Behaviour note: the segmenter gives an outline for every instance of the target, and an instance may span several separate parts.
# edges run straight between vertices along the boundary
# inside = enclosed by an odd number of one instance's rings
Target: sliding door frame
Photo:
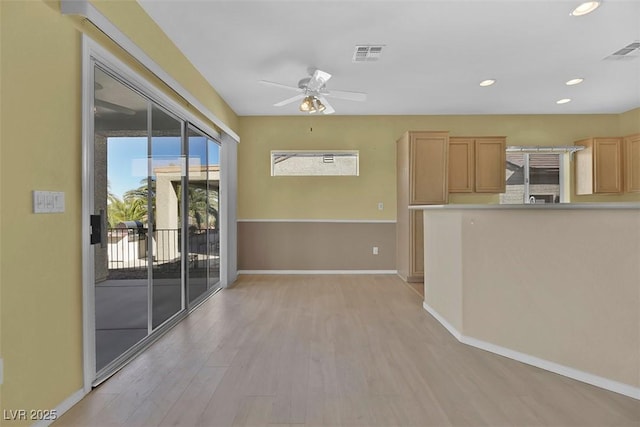
[[[94,68],[96,64],[115,75],[129,86],[152,102],[181,120],[183,149],[185,143],[186,127],[190,124],[220,145],[220,196],[219,203],[223,208],[219,213],[221,224],[220,273],[220,287],[227,287],[230,283],[227,278],[232,277],[235,281],[235,255],[228,263],[225,257],[228,252],[223,243],[235,247],[235,241],[231,242],[224,227],[235,223],[235,207],[228,209],[222,205],[224,192],[224,203],[235,203],[237,184],[235,178],[235,169],[231,174],[222,172],[228,167],[224,162],[228,158],[232,167],[236,166],[237,141],[225,134],[222,135],[144,78],[106,49],[86,35],[83,35],[82,42],[82,219],[82,227],[83,333],[83,392],[87,393],[96,385],[105,380],[187,315],[197,304],[191,307],[188,303],[185,256],[182,261],[181,276],[182,298],[183,302],[181,310],[157,328],[154,332],[132,347],[104,368],[101,372],[110,371],[98,378],[96,370],[95,327],[95,275],[93,249],[88,237],[91,232],[89,217],[93,212],[94,204],[93,170],[94,166],[93,146],[94,142]],[[184,212],[186,186],[183,178],[182,212]],[[183,252],[185,248],[185,233],[182,233],[181,245]],[[230,230],[231,239],[235,239],[235,230]],[[183,226],[187,221],[183,213],[182,218]],[[226,183],[227,177],[231,177],[230,186]],[[233,214],[233,218],[226,218],[227,213]],[[225,145],[234,145],[225,151]],[[227,272],[230,265],[234,272]],[[209,292],[207,296],[211,296],[214,292]],[[203,297],[198,303],[207,298]]]

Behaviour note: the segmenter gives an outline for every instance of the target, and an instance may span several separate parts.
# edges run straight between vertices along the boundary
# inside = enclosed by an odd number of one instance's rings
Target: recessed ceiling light
[[[492,79],[486,79],[488,80],[484,80],[478,84],[482,87],[485,87],[493,85],[495,82],[496,84],[496,80]]]
[[[571,101],[572,100],[568,98],[565,98],[561,99],[555,102],[558,104],[565,104]]]
[[[600,5],[602,1],[586,1],[577,6],[570,14],[572,16],[582,16],[590,13],[597,9]]]
[[[579,84],[583,82],[585,80],[582,78],[575,78],[566,82],[565,84],[570,86]]]

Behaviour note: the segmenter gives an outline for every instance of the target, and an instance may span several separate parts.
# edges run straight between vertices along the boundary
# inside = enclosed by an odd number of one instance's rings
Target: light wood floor
[[[402,282],[406,285],[419,295],[423,300],[424,298],[424,283],[420,283]]]
[[[241,276],[236,286],[217,294],[139,357],[67,412],[55,426],[288,426],[640,426],[640,402],[460,344],[423,310],[419,295],[394,276]]]

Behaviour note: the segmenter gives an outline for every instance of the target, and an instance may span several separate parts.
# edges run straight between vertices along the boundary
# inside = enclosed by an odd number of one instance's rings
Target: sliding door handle
[[[99,215],[90,215],[90,228],[91,226],[90,242],[92,245],[96,244],[100,244],[100,248],[107,248],[107,243],[106,241],[107,235],[106,218],[104,209],[101,209]]]

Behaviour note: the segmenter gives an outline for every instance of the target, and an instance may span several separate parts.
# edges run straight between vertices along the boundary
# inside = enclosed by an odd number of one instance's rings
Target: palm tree
[[[113,212],[109,217],[119,219],[113,221],[114,225],[124,220],[135,220],[148,222],[147,201],[150,195],[152,206],[155,206],[155,180],[151,179],[151,186],[147,178],[141,180],[138,188],[130,190],[124,193],[123,200],[118,199],[115,195],[109,194],[109,200],[111,208]],[[188,207],[189,217],[195,222],[198,229],[205,227],[217,226],[218,218],[218,191],[208,190],[202,187],[189,185],[187,190],[188,196]],[[178,199],[181,200],[181,185],[176,183],[174,189],[178,195]],[[179,202],[178,206],[182,206]]]
[[[211,191],[207,192],[205,188],[197,186],[189,186],[188,191],[188,203],[189,215],[196,223],[198,229],[202,229],[206,220],[206,227],[217,225],[217,221],[218,213],[217,209],[218,203],[218,197],[217,192]]]
[[[114,228],[120,223],[126,221],[139,221],[144,222],[147,217],[147,210],[146,201],[139,199],[122,200],[113,194],[109,194],[108,198],[107,215],[109,227]]]
[[[151,179],[151,185],[149,185],[148,178],[145,178],[140,181],[140,185],[138,188],[130,190],[124,193],[124,200],[140,199],[147,200],[150,194],[152,198],[152,205],[155,204],[155,180]]]
[[[149,215],[148,214],[148,202],[149,195],[151,195],[152,201],[152,206],[155,202],[155,180],[151,180],[151,186],[148,185],[148,179],[146,178],[140,181],[141,185],[137,188],[128,191],[124,193],[122,201],[119,202],[127,205],[126,211],[130,213],[135,213],[136,217],[135,219],[132,218],[128,220],[136,220],[144,222],[148,222]]]
[[[152,179],[150,185],[148,178],[145,178],[140,181],[140,185],[138,188],[130,190],[124,193],[123,200],[144,200],[145,205],[150,196],[153,207],[155,204],[155,198],[156,194],[155,187],[156,180]]]

